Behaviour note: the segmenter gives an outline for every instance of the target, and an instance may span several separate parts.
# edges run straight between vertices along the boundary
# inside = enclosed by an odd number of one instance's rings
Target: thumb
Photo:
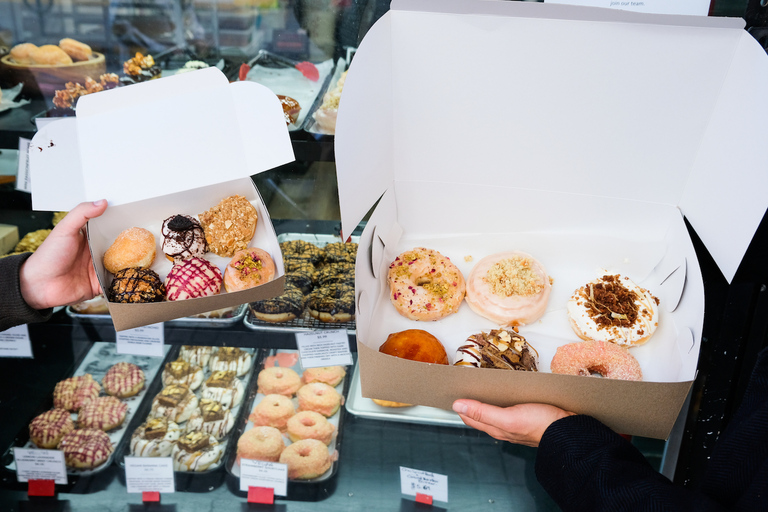
[[[62,235],[74,234],[84,227],[89,220],[103,214],[107,207],[107,201],[103,199],[97,201],[80,203],[75,207],[57,224],[58,232]]]
[[[489,425],[495,425],[502,421],[503,409],[492,405],[482,403],[476,400],[464,399],[460,399],[455,401],[452,407],[455,412],[475,422],[482,423]]]

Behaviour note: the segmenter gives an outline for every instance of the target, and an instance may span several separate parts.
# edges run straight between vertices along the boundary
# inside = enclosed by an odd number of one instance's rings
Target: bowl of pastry
[[[63,89],[67,82],[83,82],[89,77],[96,79],[106,71],[105,55],[93,51],[88,45],[70,38],[60,40],[59,45],[49,44],[38,46],[32,43],[20,43],[11,48],[10,52],[0,59],[0,72],[15,83],[24,82],[24,93],[53,97],[56,90]]]

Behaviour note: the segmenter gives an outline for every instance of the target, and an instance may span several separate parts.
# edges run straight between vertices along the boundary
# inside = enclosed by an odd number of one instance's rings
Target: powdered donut
[[[102,380],[102,384],[106,393],[119,398],[124,398],[136,395],[143,389],[145,382],[145,377],[144,373],[137,365],[127,362],[119,362],[109,368]]]
[[[335,387],[342,381],[346,374],[346,369],[342,366],[329,366],[327,367],[322,367],[308,368],[303,372],[302,379],[303,383],[321,382],[329,385]]]
[[[266,395],[273,394],[281,394],[289,397],[296,393],[301,386],[301,379],[297,373],[290,368],[276,367],[269,367],[261,370],[258,375],[257,380],[258,392],[262,393]]]
[[[466,300],[471,309],[478,314],[503,326],[517,326],[530,324],[537,320],[545,313],[551,288],[550,279],[543,266],[530,255],[519,251],[513,251],[490,255],[482,259],[473,267],[467,282]]]
[[[328,421],[326,417],[321,414],[314,411],[300,411],[288,420],[287,425],[287,436],[294,442],[304,439],[315,439],[320,441],[327,445],[331,443],[336,427]]]
[[[30,438],[34,444],[40,448],[49,449],[55,449],[63,437],[70,432],[74,430],[75,426],[69,411],[62,409],[52,409],[35,417],[29,425],[29,430]]]
[[[587,341],[568,344],[557,348],[556,353],[551,362],[551,372],[560,374],[589,376],[595,373],[600,374],[605,378],[638,381],[642,381],[642,372],[639,364],[627,349],[609,342],[589,340]]]
[[[285,448],[285,443],[281,433],[278,429],[267,426],[257,426],[241,434],[237,444],[237,454],[238,462],[240,458],[252,460],[257,460],[271,462],[277,462],[281,454]]]
[[[267,252],[258,248],[253,247],[236,251],[225,269],[224,276],[224,285],[226,290],[230,292],[243,290],[261,285],[272,280],[276,272],[276,268],[273,260]]]
[[[180,437],[182,431],[178,424],[163,417],[149,419],[136,429],[132,435],[130,443],[130,451],[132,455],[143,457],[167,457],[171,455],[174,446],[176,442]]]
[[[203,370],[199,367],[182,360],[167,362],[161,374],[163,385],[167,386],[173,384],[182,384],[194,391],[203,383],[204,375]]]
[[[268,426],[276,428],[282,432],[286,432],[288,420],[295,414],[295,408],[293,402],[289,397],[278,394],[268,394],[254,407],[248,419],[256,426]]]
[[[85,429],[77,429],[65,435],[59,444],[58,449],[64,453],[65,462],[66,466],[84,469],[88,469],[96,467],[107,461],[114,449],[109,437],[103,430],[87,428]]]
[[[568,303],[568,317],[574,332],[583,340],[607,341],[630,347],[640,345],[648,341],[657,328],[659,320],[658,299],[647,290],[640,287],[628,278],[618,275],[605,274],[601,277],[576,290]]]
[[[149,231],[143,228],[136,227],[132,227],[120,233],[112,244],[106,251],[103,256],[103,263],[106,270],[115,275],[119,270],[127,268],[139,268],[148,269],[152,264],[156,255],[156,244],[154,235]]]
[[[98,396],[101,390],[101,386],[93,378],[91,374],[86,374],[66,379],[57,383],[53,393],[54,407],[74,412],[77,412],[84,405]]]
[[[96,397],[84,405],[79,411],[77,419],[77,428],[93,428],[108,431],[116,428],[122,424],[125,418],[128,409],[127,404],[112,396]]]
[[[286,447],[280,455],[279,462],[288,465],[288,478],[296,480],[305,480],[319,477],[331,468],[332,460],[328,447],[322,442],[315,439],[300,440]]]
[[[337,412],[342,402],[342,396],[332,387],[327,384],[319,382],[315,382],[304,385],[297,391],[298,403],[298,411],[304,411],[311,410],[319,413],[327,417],[331,416]]]
[[[237,347],[220,347],[213,354],[210,361],[210,368],[212,372],[219,371],[234,371],[237,376],[243,376],[250,370],[252,363],[252,357],[250,353],[242,350]]]
[[[172,454],[174,471],[178,471],[201,472],[217,465],[221,459],[223,454],[223,447],[212,435],[202,432],[190,432],[180,437],[173,449]]]
[[[187,432],[199,431],[210,434],[219,440],[225,437],[232,429],[235,422],[235,418],[230,409],[223,407],[221,403],[214,400],[204,398],[199,400],[199,407],[191,416],[187,422],[186,427]]]
[[[412,320],[431,321],[440,319],[457,312],[465,295],[466,287],[464,279],[458,268],[446,257],[434,250],[418,247],[399,255],[389,267],[388,276],[391,302],[400,314]]]

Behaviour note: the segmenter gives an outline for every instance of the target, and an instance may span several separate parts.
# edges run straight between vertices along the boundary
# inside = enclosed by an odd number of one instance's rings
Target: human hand
[[[453,409],[467,425],[484,432],[496,439],[537,448],[544,432],[554,421],[575,414],[548,404],[531,403],[520,404],[505,408],[495,406],[468,399],[461,399],[454,402]]]
[[[99,282],[94,269],[86,236],[83,229],[88,220],[102,215],[107,208],[107,200],[82,203],[73,209],[59,222],[40,246],[22,265],[20,271],[20,285],[22,296],[29,306],[37,310],[77,303],[91,298],[100,293]]]

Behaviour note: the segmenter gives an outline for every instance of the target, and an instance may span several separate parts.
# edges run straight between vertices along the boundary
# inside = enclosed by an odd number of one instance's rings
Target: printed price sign
[[[67,476],[63,452],[56,450],[14,448],[14,456],[16,467],[17,478],[19,482],[27,482],[30,480],[52,480],[57,484],[67,484]]]
[[[448,503],[448,483],[447,476],[434,473],[407,468],[400,466],[401,486],[401,493],[408,496],[415,496],[419,494],[431,496],[436,501]]]
[[[250,487],[260,487],[273,489],[275,495],[283,496],[287,496],[287,465],[278,463],[261,461],[246,459],[240,459],[240,490],[247,492]]]
[[[353,363],[349,345],[348,336],[345,330],[322,330],[324,331],[299,332],[295,334],[300,355],[302,368],[309,368],[329,366],[347,366]]]
[[[0,333],[0,357],[22,357],[31,358],[33,357],[28,328],[26,324],[10,328]]]
[[[164,353],[164,323],[159,323],[133,329],[116,332],[116,345],[117,353],[126,354],[163,357]]]
[[[173,467],[173,462],[171,457],[125,457],[126,488],[128,493],[158,492],[165,494],[175,492],[175,487]]]

